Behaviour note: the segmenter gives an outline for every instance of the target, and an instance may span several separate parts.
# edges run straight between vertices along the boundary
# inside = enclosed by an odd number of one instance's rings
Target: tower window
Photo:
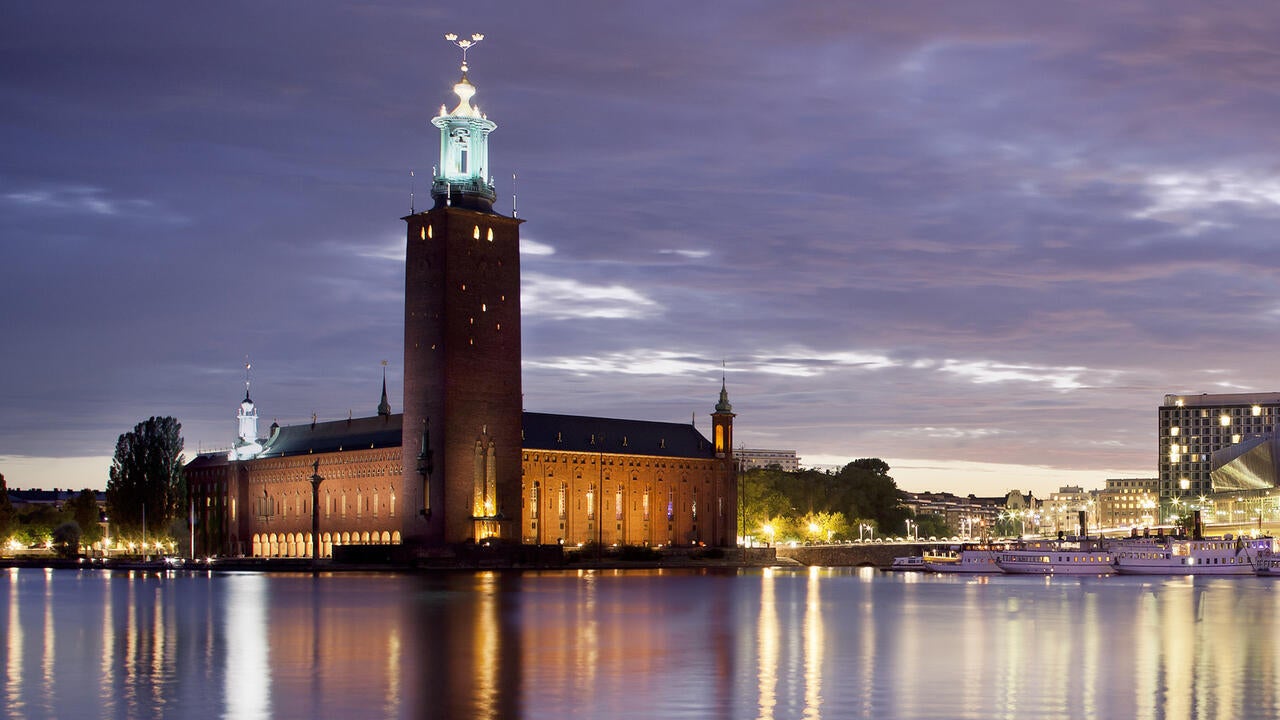
[[[475,225],[473,231],[473,238],[478,240],[480,237],[480,229],[478,225]]]
[[[426,231],[426,236],[427,238],[431,238],[433,237],[432,226],[427,226]]]
[[[492,228],[487,229],[487,239],[490,243],[494,241],[494,234]]]
[[[427,230],[425,227],[420,229],[420,238],[424,241],[427,237]]]

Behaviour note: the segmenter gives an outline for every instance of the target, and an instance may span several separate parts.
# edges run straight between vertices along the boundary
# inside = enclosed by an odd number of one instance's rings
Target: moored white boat
[[[894,558],[890,570],[897,571],[922,571],[926,569],[923,556],[902,556]]]
[[[1000,553],[996,563],[1003,572],[1011,574],[1067,575],[1106,575],[1114,572],[1114,554],[1099,544],[1082,546],[1076,544],[1068,545],[1059,544],[1010,550]]]
[[[1115,566],[1117,572],[1125,574],[1170,575],[1232,575],[1255,574],[1263,564],[1263,560],[1276,551],[1274,538],[1233,538],[1226,536],[1219,538],[1190,539],[1183,537],[1169,537],[1127,541],[1115,549]]]

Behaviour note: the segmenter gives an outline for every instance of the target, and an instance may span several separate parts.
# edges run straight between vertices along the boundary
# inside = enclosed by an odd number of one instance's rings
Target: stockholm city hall
[[[483,37],[448,38],[463,49],[462,76],[453,87],[458,103],[431,119],[440,134],[439,162],[431,188],[432,208],[406,217],[403,413],[392,413],[383,379],[381,401],[374,416],[287,426],[274,425],[260,438],[247,380],[238,415],[239,433],[232,451],[197,455],[185,470],[195,512],[197,552],[208,555],[271,557],[333,557],[335,547],[390,545],[412,552],[437,552],[473,542],[576,545],[588,542],[650,546],[735,544],[737,499],[732,441],[734,415],[723,383],[711,416],[713,441],[709,441],[690,423],[671,423],[527,412],[522,409],[519,219],[495,213],[487,141],[496,124],[470,102],[477,90],[468,77],[466,50]]]

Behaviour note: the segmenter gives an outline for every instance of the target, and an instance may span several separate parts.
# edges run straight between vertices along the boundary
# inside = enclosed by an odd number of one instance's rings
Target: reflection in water
[[[765,568],[762,575],[760,608],[757,632],[757,649],[759,689],[759,719],[764,720],[772,718],[776,702],[779,635],[779,627],[775,594],[775,581],[773,568]]]
[[[810,567],[805,604],[806,608],[803,632],[805,648],[804,676],[805,680],[805,702],[804,717],[809,720],[820,720],[822,703],[821,682],[823,667],[823,648],[824,636],[820,588],[822,581],[821,568]]]
[[[751,571],[604,571],[523,573],[196,575],[23,570],[0,571],[4,717],[561,718],[1010,718],[1107,717],[1216,719],[1278,716],[1280,596],[1273,581],[1253,578],[1056,578],[897,576],[862,570],[768,569]]]
[[[8,571],[9,591],[7,595],[8,607],[5,630],[6,666],[5,707],[16,718],[24,717],[23,711],[22,682],[24,664],[23,651],[24,634],[19,612],[22,606],[19,593],[19,581],[20,571],[15,568]]]
[[[268,578],[259,574],[240,574],[227,577],[226,613],[223,619],[227,641],[226,682],[224,688],[225,718],[251,720],[271,717],[271,657],[266,614],[268,607],[266,593]]]

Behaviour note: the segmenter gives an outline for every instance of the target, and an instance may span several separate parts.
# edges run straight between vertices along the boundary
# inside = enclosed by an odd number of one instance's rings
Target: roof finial
[[[470,39],[460,39],[456,33],[447,33],[444,37],[448,41],[454,44],[462,50],[462,57],[461,70],[464,74],[468,71],[467,56],[467,50],[484,39],[484,34],[472,34]]]
[[[249,358],[246,354],[245,363],[245,388],[246,390],[245,401],[251,403],[249,389],[250,389],[250,373],[251,365],[249,361]]]

